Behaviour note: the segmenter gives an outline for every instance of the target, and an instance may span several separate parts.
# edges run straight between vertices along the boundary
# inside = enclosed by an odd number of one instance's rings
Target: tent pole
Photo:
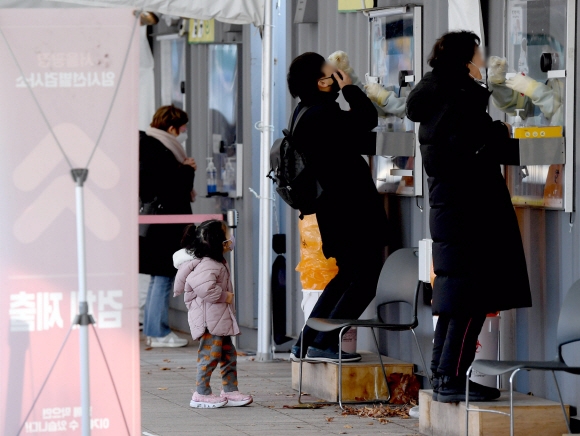
[[[78,294],[79,312],[73,323],[79,325],[80,353],[81,405],[82,412],[81,425],[81,430],[82,436],[90,436],[91,432],[90,423],[90,384],[89,361],[89,339],[88,334],[89,324],[94,323],[92,317],[88,314],[87,291],[86,264],[85,232],[84,211],[84,196],[83,187],[88,175],[88,169],[71,169],[72,176],[76,184],[75,190],[76,202],[77,257],[78,261],[78,283],[79,289]]]
[[[272,141],[272,51],[272,0],[264,0],[264,24],[262,42],[262,77],[260,163],[260,208],[259,231],[259,286],[257,356],[257,361],[271,361],[273,357],[271,344],[272,340],[272,323],[271,276],[272,256],[271,251],[272,229],[271,223],[272,207],[272,183],[267,177],[270,166],[269,154]]]

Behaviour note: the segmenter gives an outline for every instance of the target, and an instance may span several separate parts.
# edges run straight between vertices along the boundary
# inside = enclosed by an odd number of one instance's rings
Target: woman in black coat
[[[192,214],[191,203],[194,199],[193,185],[196,165],[193,159],[187,157],[181,143],[186,140],[186,125],[189,119],[185,112],[173,106],[165,106],[158,109],[147,132],[140,132],[140,178],[139,191],[141,206],[141,214],[163,215],[184,214]],[[187,345],[187,340],[181,339],[171,332],[168,322],[168,308],[176,270],[173,265],[172,255],[181,248],[180,243],[185,225],[179,224],[140,225],[139,252],[139,273],[151,275],[144,316],[144,331],[152,347],[178,347]]]
[[[419,136],[425,169],[428,176],[430,207],[430,229],[433,242],[433,263],[436,276],[433,293],[433,313],[439,316],[435,334],[432,368],[434,376],[434,399],[443,402],[465,401],[465,374],[475,356],[477,338],[488,313],[532,306],[526,264],[518,224],[498,158],[500,149],[510,147],[510,126],[499,121],[493,121],[486,111],[490,94],[482,81],[481,69],[486,65],[479,49],[480,40],[474,33],[462,31],[445,34],[436,42],[429,60],[434,71],[426,74],[407,99],[407,114],[409,119],[420,123]],[[474,402],[499,398],[499,391],[473,383],[470,396]]]

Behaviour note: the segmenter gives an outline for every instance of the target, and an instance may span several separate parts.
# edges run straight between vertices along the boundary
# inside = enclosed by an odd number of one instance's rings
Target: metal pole
[[[269,171],[270,161],[269,157],[272,135],[272,128],[271,124],[272,114],[272,0],[266,0],[264,10],[264,24],[262,42],[262,95],[261,118],[260,167],[260,207],[259,230],[259,281],[258,322],[257,361],[269,361],[273,359],[271,344],[272,319],[271,312],[271,251],[272,229],[271,225],[272,205],[272,190],[271,181],[266,177]]]
[[[234,304],[235,312],[239,321],[239,299],[240,297],[237,293],[238,289],[237,258],[237,250],[234,246],[234,248],[230,254],[230,265],[231,279],[235,295]],[[226,219],[227,224],[237,243],[238,211],[234,209],[227,210]],[[234,347],[238,348],[238,343],[237,336],[233,336],[232,340]]]
[[[75,322],[79,324],[80,349],[81,407],[82,411],[81,426],[82,436],[90,436],[91,432],[90,423],[90,388],[89,365],[89,347],[88,328],[92,320],[88,314],[86,270],[86,256],[84,222],[84,197],[83,186],[88,174],[88,169],[74,169],[70,171],[76,184],[75,190],[76,198],[76,219],[77,241],[78,277],[78,291],[79,313]]]

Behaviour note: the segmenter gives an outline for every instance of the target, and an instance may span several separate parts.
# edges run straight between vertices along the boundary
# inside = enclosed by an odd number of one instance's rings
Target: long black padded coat
[[[357,86],[347,85],[341,90],[350,107],[349,111],[342,110],[336,100],[338,94],[320,92],[310,100],[301,101],[295,111],[294,117],[304,105],[311,107],[300,120],[294,132],[296,147],[305,154],[307,164],[315,169],[317,179],[322,188],[322,193],[316,203],[316,214],[323,244],[322,248],[325,256],[340,258],[347,262],[349,258],[360,259],[367,250],[385,246],[388,242],[389,226],[382,199],[378,193],[369,166],[362,156],[367,146],[369,133],[378,123],[377,113],[371,101]]]
[[[140,131],[140,150],[139,193],[141,202],[161,205],[160,214],[191,214],[191,193],[193,186],[195,172],[192,167],[178,162],[171,151],[158,140]],[[139,236],[139,272],[143,274],[173,277],[177,271],[174,266],[172,257],[173,253],[181,248],[180,244],[185,224],[156,224],[147,227],[146,236]]]
[[[409,119],[420,123],[419,138],[425,169],[428,176],[430,210],[430,229],[433,242],[433,263],[436,276],[433,293],[433,313],[456,316],[490,312],[532,306],[526,262],[517,219],[499,162],[501,148],[513,147],[507,127],[499,121],[493,121],[486,111],[490,93],[466,74],[461,76],[436,69],[424,76],[407,98],[407,114]]]

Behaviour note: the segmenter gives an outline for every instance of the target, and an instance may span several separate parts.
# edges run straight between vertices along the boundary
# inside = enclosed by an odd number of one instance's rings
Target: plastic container
[[[235,169],[232,163],[232,158],[227,158],[227,159],[223,174],[223,190],[229,194],[233,193],[235,190],[235,177],[236,179]]]
[[[207,189],[208,195],[213,194],[217,192],[217,171],[215,166],[213,162],[213,158],[209,157],[207,160],[207,167],[206,171],[207,183]]]

